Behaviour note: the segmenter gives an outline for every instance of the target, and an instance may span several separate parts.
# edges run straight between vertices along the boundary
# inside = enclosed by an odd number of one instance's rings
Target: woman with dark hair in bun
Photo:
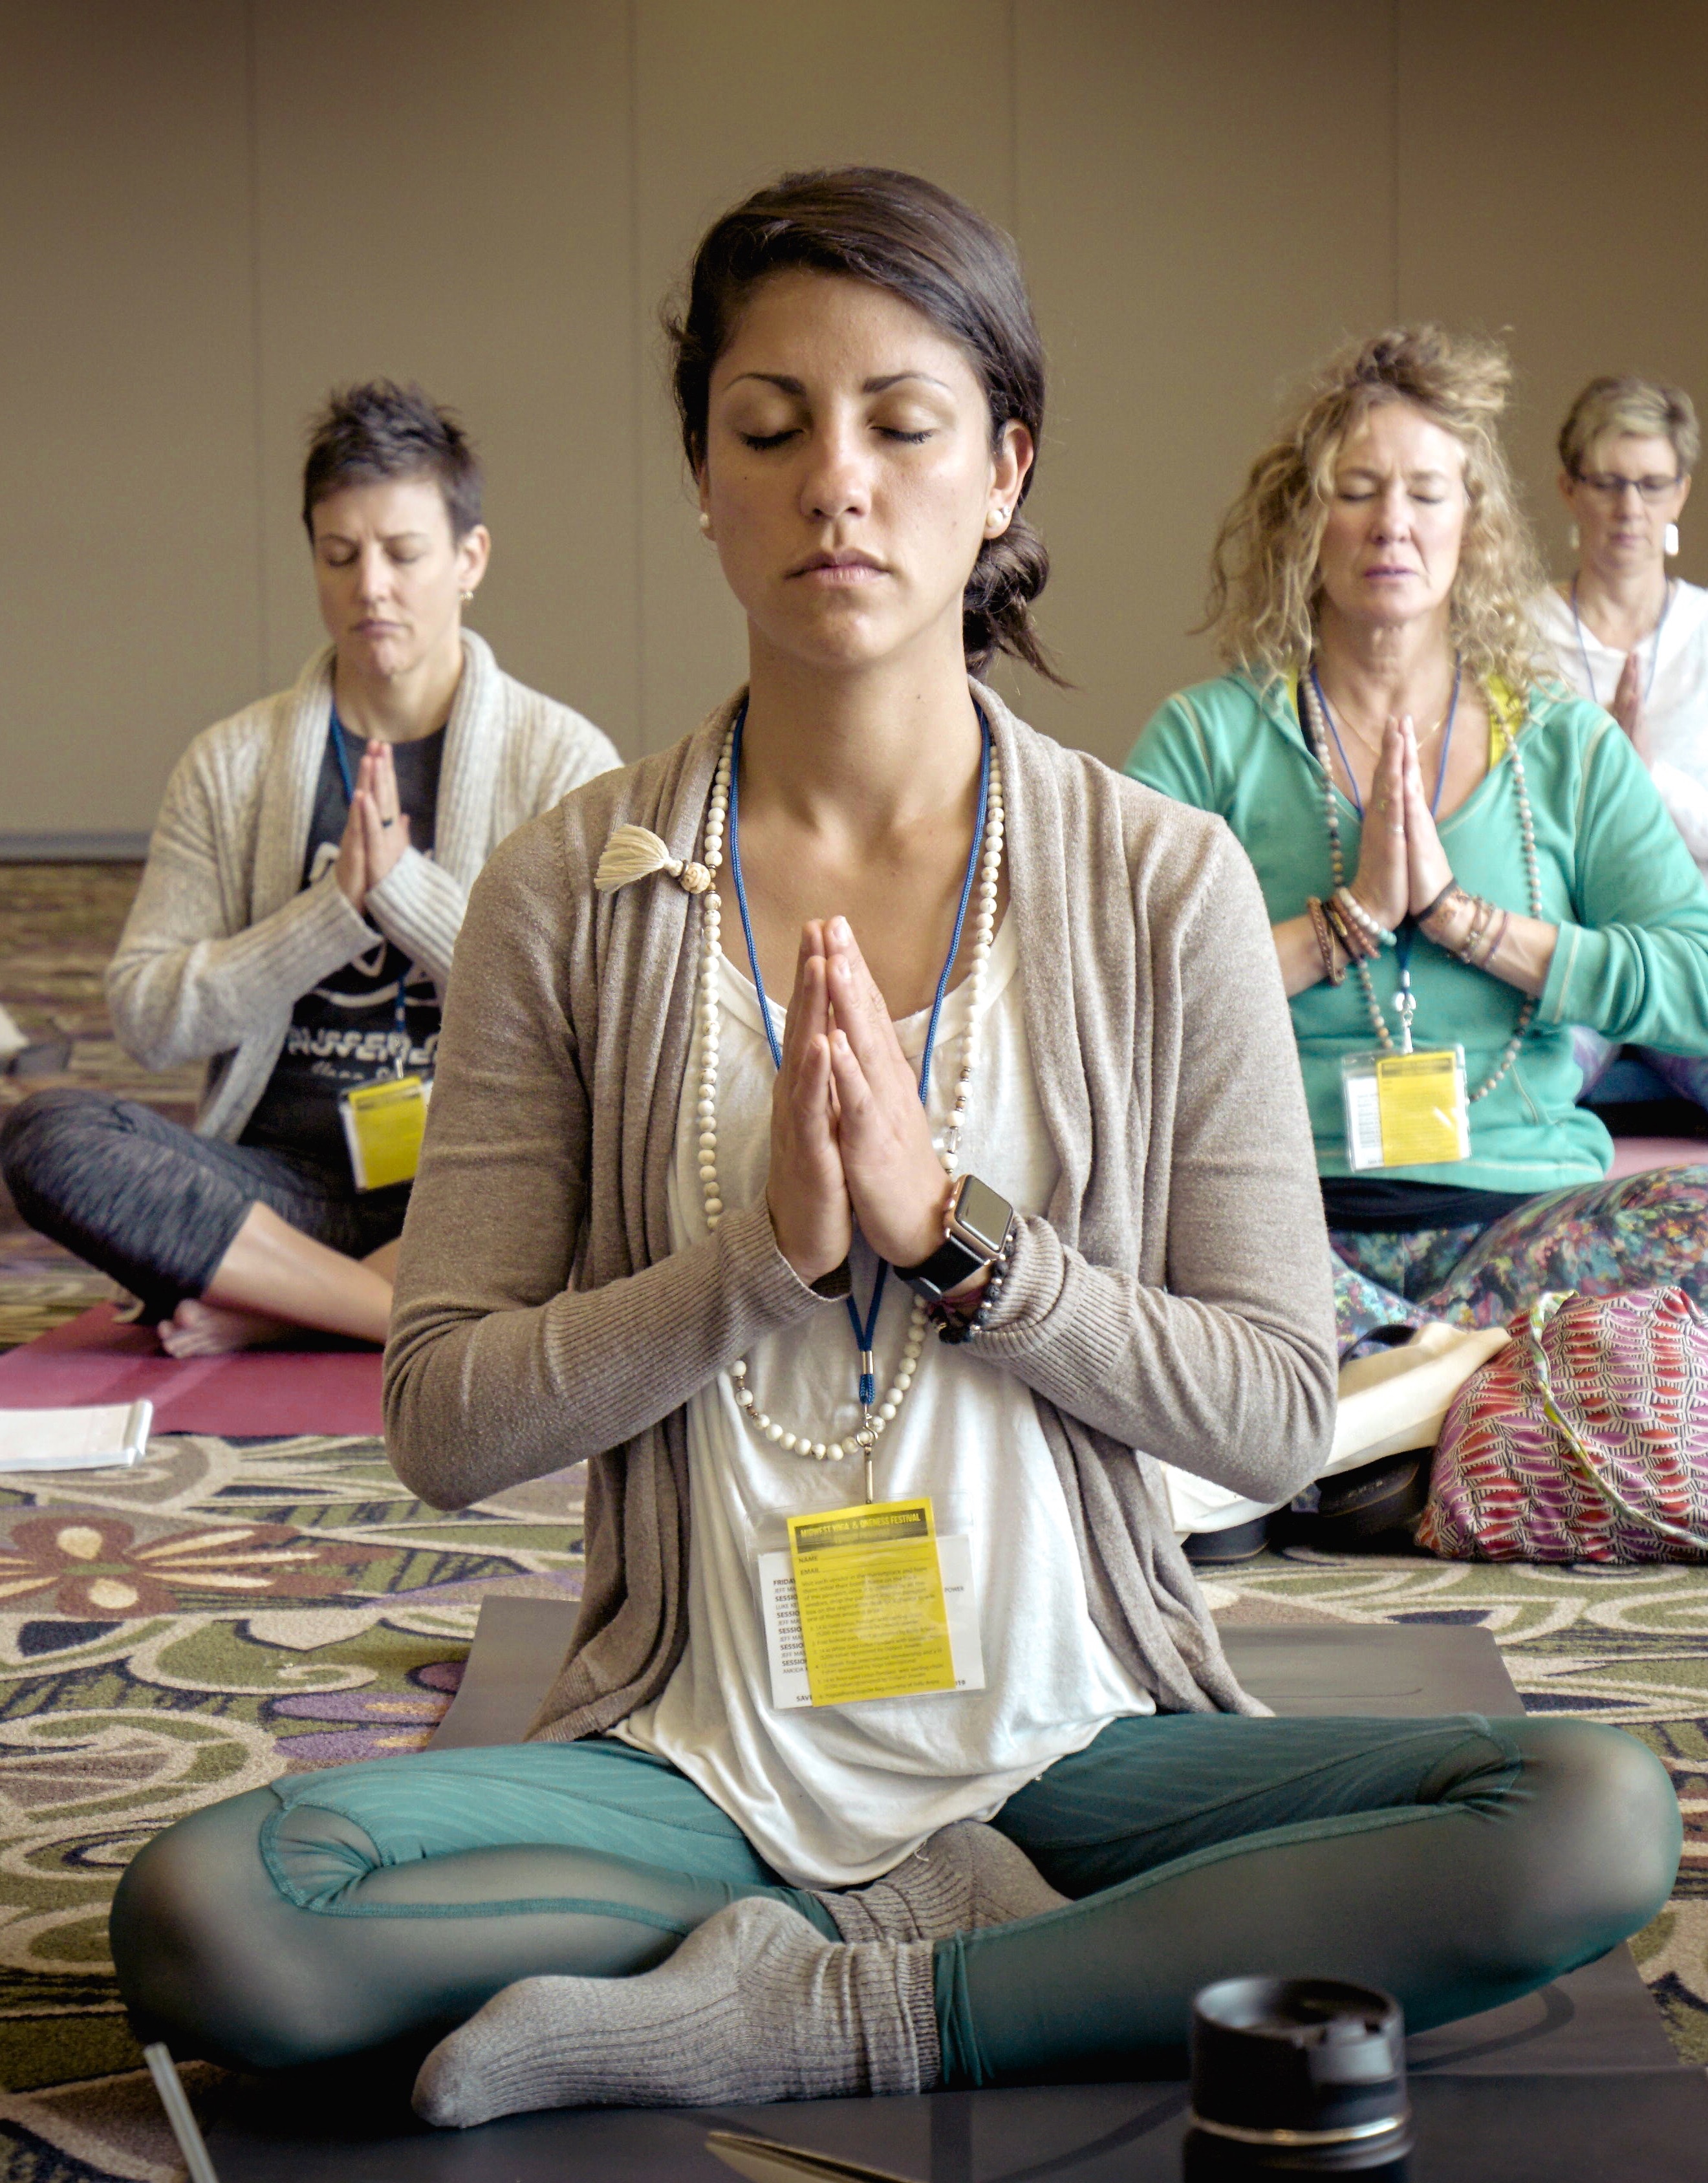
[[[570,1651],[526,1741],[294,1775],[183,1820],[135,1858],[115,1900],[113,1951],[137,2029],[182,2051],[272,2067],[402,2040],[425,2050],[415,2104],[437,2125],[571,2103],[704,2104],[1132,2073],[1182,2045],[1193,1991],[1231,1969],[1340,1975],[1396,1989],[1416,2025],[1494,2005],[1605,1951],[1666,1899],[1680,1831],[1666,1773],[1634,1740],[1577,1721],[1267,1719],[1232,1675],[1159,1491],[1160,1459],[1278,1499],[1320,1463],[1332,1420],[1333,1317],[1305,1106],[1256,882],[1225,827],[1032,731],[976,676],[999,651],[1041,662],[1028,612],[1046,566],[1020,514],[1043,423],[1041,353],[1011,246],[968,207],[910,175],[862,169],[791,176],[726,214],[702,243],[675,343],[683,437],[705,530],[749,623],[749,682],[671,749],[581,791],[504,846],[476,887],[457,962],[387,1367],[390,1451],[409,1484],[447,1507],[587,1462],[587,1581]]]

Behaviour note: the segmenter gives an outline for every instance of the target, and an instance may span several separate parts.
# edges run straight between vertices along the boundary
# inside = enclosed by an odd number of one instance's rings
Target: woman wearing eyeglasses
[[[1708,872],[1708,592],[1669,572],[1701,439],[1694,407],[1683,389],[1628,375],[1597,378],[1580,392],[1561,429],[1559,487],[1572,514],[1572,538],[1580,559],[1570,580],[1540,594],[1538,618],[1561,673],[1569,686],[1610,712],[1633,742],[1698,865]],[[1708,1059],[1640,1048],[1639,1057],[1674,1092],[1708,1105]],[[1573,1042],[1588,1094],[1605,1075],[1619,1049],[1599,1032],[1580,1026]]]
[[[1668,573],[1701,439],[1690,397],[1677,387],[1627,375],[1594,379],[1577,397],[1559,433],[1560,489],[1571,510],[1578,565],[1568,580],[1541,594],[1539,620],[1567,685],[1613,714],[1644,762],[1698,864],[1708,869],[1708,591]]]

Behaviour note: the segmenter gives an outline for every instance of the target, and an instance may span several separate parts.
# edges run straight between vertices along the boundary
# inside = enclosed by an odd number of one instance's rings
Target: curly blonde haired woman
[[[1708,1051],[1708,892],[1629,740],[1598,707],[1541,683],[1528,603],[1538,589],[1534,558],[1497,433],[1510,370],[1499,347],[1425,325],[1379,334],[1325,366],[1225,519],[1215,552],[1210,615],[1232,672],[1171,697],[1144,729],[1127,767],[1140,780],[1225,819],[1249,852],[1264,891],[1293,1015],[1336,1267],[1343,1351],[1379,1327],[1439,1319],[1488,1326],[1546,1289],[1604,1292],[1673,1280],[1708,1303],[1708,1169],[1607,1180],[1611,1140],[1577,1096],[1572,1025],[1671,1052]],[[1408,1123],[1396,1077],[1378,1084],[1364,1058],[1410,1046],[1420,1053],[1462,1051],[1462,1088],[1453,1097],[1451,1065]],[[1251,1517],[1243,1508],[1204,1512],[1206,1526]]]

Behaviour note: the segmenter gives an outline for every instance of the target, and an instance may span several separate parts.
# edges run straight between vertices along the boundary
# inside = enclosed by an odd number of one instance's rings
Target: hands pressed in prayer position
[[[1628,737],[1646,769],[1651,762],[1650,740],[1644,708],[1641,661],[1635,649],[1626,657],[1610,708],[1612,716]]]
[[[893,1264],[912,1265],[928,1256],[943,1239],[949,1182],[935,1147],[913,1067],[904,1053],[886,1006],[845,919],[837,918],[805,925],[773,1103],[769,1205],[779,1247],[804,1281],[820,1280],[846,1257],[854,1223],[874,1250]]]
[[[400,808],[396,773],[391,744],[376,739],[370,742],[361,760],[335,868],[336,882],[359,914],[364,914],[368,892],[389,875],[409,846],[409,819]]]

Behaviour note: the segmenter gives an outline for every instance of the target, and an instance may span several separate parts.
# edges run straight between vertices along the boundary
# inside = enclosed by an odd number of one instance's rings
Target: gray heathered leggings
[[[142,1301],[149,1320],[169,1316],[181,1301],[203,1294],[253,1203],[263,1203],[293,1227],[351,1258],[364,1257],[401,1233],[409,1186],[359,1195],[350,1178],[277,1152],[200,1136],[135,1102],[92,1090],[45,1090],[26,1099],[0,1123],[0,1173],[22,1219],[108,1275]]]

